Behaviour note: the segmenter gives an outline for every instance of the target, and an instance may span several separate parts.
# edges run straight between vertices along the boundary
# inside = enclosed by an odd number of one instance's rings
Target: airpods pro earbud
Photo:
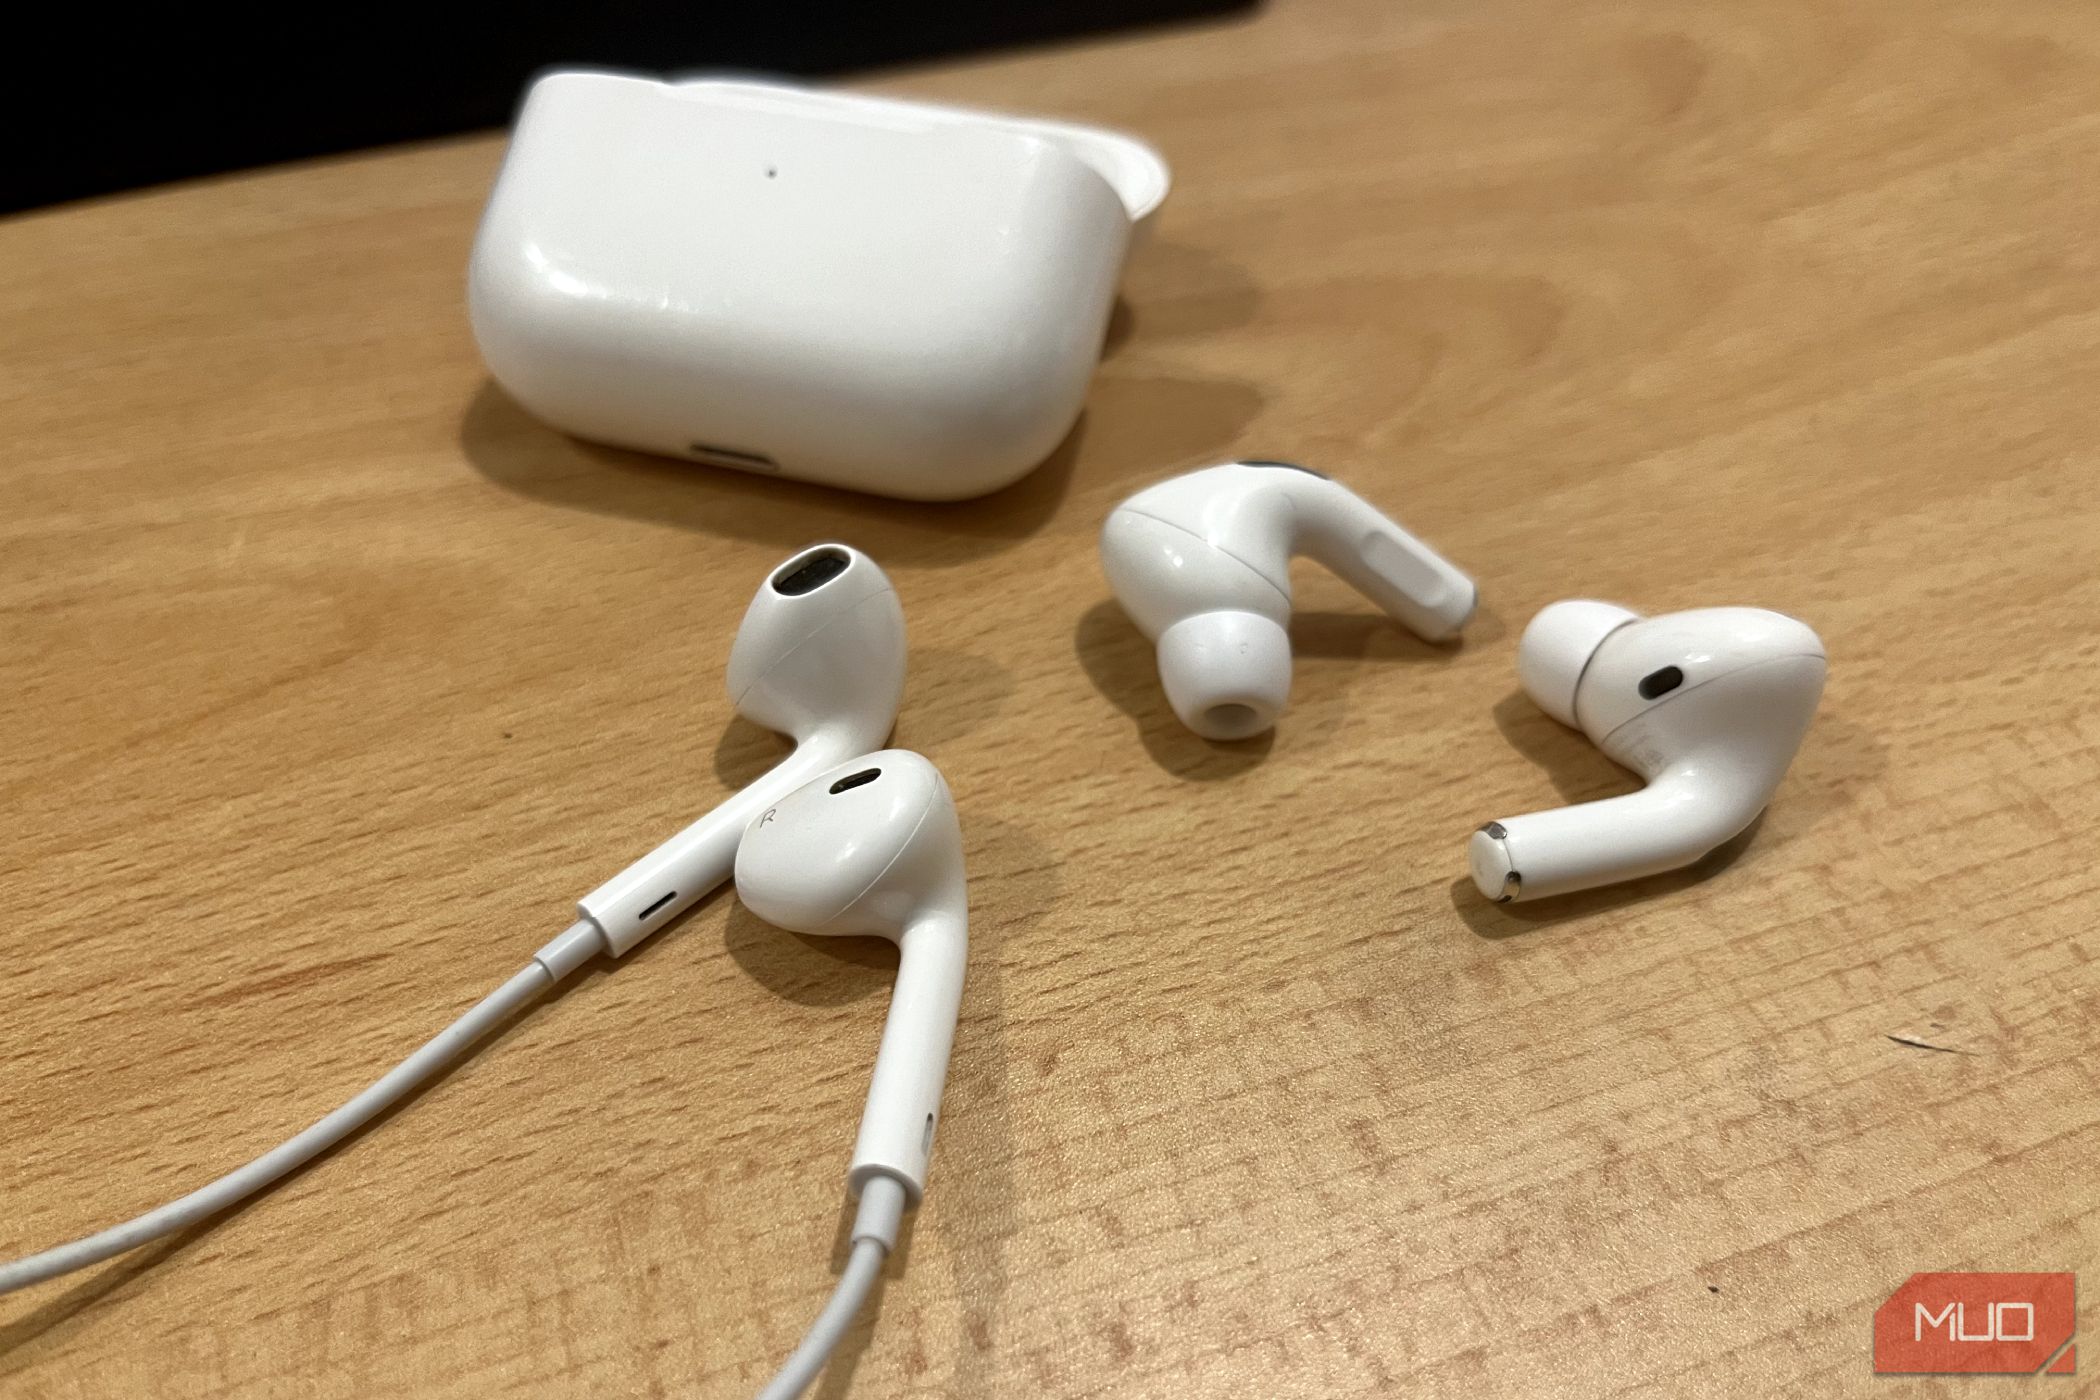
[[[834,767],[771,806],[753,821],[735,857],[738,896],[758,916],[787,930],[808,935],[874,935],[892,939],[901,948],[898,974],[850,1169],[849,1184],[857,1194],[877,1175],[897,1179],[915,1204],[923,1190],[960,1000],[967,954],[967,903],[960,828],[949,790],[935,766],[914,752],[886,749]]]
[[[1746,829],[1767,804],[1799,747],[1819,701],[1827,669],[1825,649],[1813,630],[1790,616],[1752,607],[1701,609],[1646,618],[1611,604],[1581,599],[1550,604],[1531,621],[1519,644],[1519,672],[1524,689],[1546,714],[1587,734],[1606,755],[1647,779],[1640,792],[1488,823],[1470,838],[1471,872],[1482,894],[1499,902],[1539,898],[1652,875],[1691,864]]]
[[[1111,513],[1101,533],[1101,555],[1112,589],[1139,629],[1156,644],[1162,683],[1175,714],[1198,735],[1215,740],[1245,739],[1270,728],[1286,702],[1291,677],[1289,560],[1301,552],[1318,560],[1415,633],[1433,642],[1453,637],[1473,613],[1477,592],[1471,580],[1423,543],[1343,486],[1312,470],[1280,462],[1244,461],[1198,470],[1155,485],[1126,500]]]
[[[889,579],[868,556],[848,546],[829,542],[801,551],[774,570],[747,608],[731,650],[726,677],[730,699],[743,717],[795,739],[796,749],[781,763],[578,902],[580,913],[602,932],[606,949],[619,956],[731,877],[738,843],[752,818],[817,773],[888,739],[901,701],[906,658],[903,612]]]

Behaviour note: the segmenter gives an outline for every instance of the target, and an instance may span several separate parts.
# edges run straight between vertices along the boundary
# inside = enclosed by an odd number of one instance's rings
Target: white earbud
[[[1116,506],[1103,527],[1100,549],[1112,590],[1141,631],[1155,642],[1163,685],[1175,714],[1205,739],[1244,739],[1270,728],[1287,700],[1291,673],[1289,560],[1302,552],[1322,563],[1411,630],[1429,641],[1453,637],[1475,610],[1474,582],[1422,542],[1343,486],[1318,473],[1286,463],[1245,461],[1198,470],[1155,485]]]
[[[796,749],[767,773],[580,900],[579,912],[602,932],[607,951],[620,956],[731,877],[739,840],[754,816],[819,772],[886,741],[894,725],[904,685],[906,650],[902,610],[889,579],[869,557],[843,544],[827,543],[803,550],[773,571],[745,612],[730,654],[726,680],[731,701],[744,718],[795,739]]]
[[[877,935],[899,944],[899,970],[849,1173],[849,1184],[856,1195],[878,1175],[897,1179],[915,1204],[922,1195],[960,1001],[967,954],[967,903],[960,828],[949,790],[935,765],[913,752],[885,749],[835,767],[775,803],[754,819],[736,855],[735,876],[739,897],[756,915],[789,931],[812,935]]]
[[[1480,892],[1499,902],[1540,898],[1651,875],[1691,864],[1747,828],[1769,801],[1806,733],[1826,680],[1826,652],[1815,632],[1794,618],[1756,608],[1701,609],[1645,618],[1612,604],[1578,599],[1551,604],[1532,619],[1519,644],[1519,672],[1525,690],[1546,714],[1583,731],[1609,757],[1647,779],[1641,792],[1487,823],[1471,838],[1469,863]]]

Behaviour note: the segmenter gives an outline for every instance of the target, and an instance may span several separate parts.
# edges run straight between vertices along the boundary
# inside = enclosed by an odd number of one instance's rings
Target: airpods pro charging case
[[[552,72],[531,85],[479,230],[468,274],[472,328],[490,374],[529,413],[580,438],[723,466],[920,500],[978,496],[1014,481],[1048,456],[1076,422],[1101,347],[1125,255],[1169,189],[1167,166],[1144,142],[1107,130],[834,92],[738,81],[665,82],[600,72]]]

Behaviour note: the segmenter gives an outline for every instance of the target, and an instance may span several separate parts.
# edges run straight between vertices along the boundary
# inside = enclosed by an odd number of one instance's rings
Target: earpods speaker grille
[[[836,550],[826,550],[811,556],[792,568],[775,577],[772,584],[775,591],[786,596],[797,596],[811,593],[842,573],[851,565],[848,556]]]

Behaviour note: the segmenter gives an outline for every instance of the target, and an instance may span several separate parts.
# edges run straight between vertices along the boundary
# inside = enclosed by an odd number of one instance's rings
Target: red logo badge
[[[1874,1369],[1876,1373],[2023,1373],[2074,1374],[2076,1349],[2071,1344],[2075,1327],[2074,1275],[2070,1273],[1935,1272],[1914,1274],[1877,1309],[1874,1318]]]

